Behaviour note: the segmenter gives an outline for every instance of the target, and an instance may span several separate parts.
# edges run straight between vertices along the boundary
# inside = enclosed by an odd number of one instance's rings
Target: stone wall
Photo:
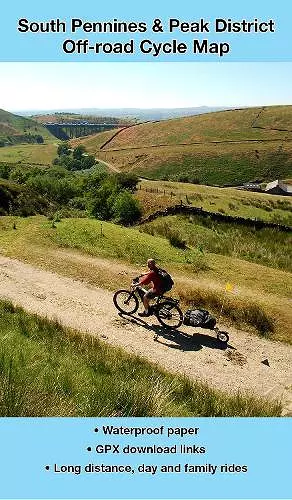
[[[180,214],[189,215],[193,214],[208,218],[220,222],[234,223],[251,227],[258,229],[267,228],[272,228],[287,232],[292,231],[292,227],[279,224],[271,222],[266,222],[259,220],[251,218],[246,218],[242,217],[223,214],[216,212],[210,212],[197,207],[188,206],[181,204],[168,207],[162,210],[159,210],[142,219],[139,223],[139,225],[150,222],[159,217]]]

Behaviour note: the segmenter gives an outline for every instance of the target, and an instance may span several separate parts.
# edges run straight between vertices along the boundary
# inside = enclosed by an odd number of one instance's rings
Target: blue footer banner
[[[48,418],[30,419],[5,418],[1,420],[0,433],[1,449],[0,462],[1,480],[0,499],[112,499],[142,499],[146,498],[185,499],[189,498],[204,499],[212,498],[225,499],[291,499],[291,419],[263,418],[219,418],[215,419],[199,418],[60,418]]]

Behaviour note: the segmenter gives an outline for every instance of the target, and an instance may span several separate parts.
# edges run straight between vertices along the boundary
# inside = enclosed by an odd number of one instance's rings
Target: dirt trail
[[[169,331],[158,326],[157,320],[153,317],[145,321],[136,316],[131,318],[119,316],[113,304],[111,292],[76,280],[58,275],[0,255],[0,297],[9,299],[31,312],[57,320],[63,324],[84,332],[88,332],[113,345],[122,347],[128,351],[142,356],[173,372],[178,372],[207,382],[214,387],[230,392],[240,390],[247,390],[266,397],[282,399],[284,409],[283,414],[292,416],[292,347],[276,342],[265,340],[248,333],[229,328],[230,341],[226,349],[219,345],[213,333],[205,330],[192,337],[193,331],[190,327],[182,327],[177,331]],[[269,362],[270,367],[262,363],[266,358]]]
[[[100,163],[106,166],[109,170],[114,172],[116,173],[120,173],[120,170],[118,168],[111,164],[97,157],[95,157],[95,160],[97,160],[99,164]]]

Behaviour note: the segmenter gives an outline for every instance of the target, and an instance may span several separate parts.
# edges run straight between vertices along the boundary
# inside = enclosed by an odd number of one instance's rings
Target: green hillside
[[[51,133],[47,129],[37,122],[28,118],[16,115],[0,109],[0,142],[2,146],[14,144],[31,143],[37,143],[41,140],[37,140],[37,136],[41,136],[45,142],[51,142],[55,140]]]
[[[75,138],[70,141],[71,145],[74,147],[78,146],[79,144],[83,144],[88,152],[89,150],[91,154],[99,153],[100,148],[115,135],[117,134],[118,129],[112,129],[110,130],[104,131],[96,134],[84,137]]]
[[[275,106],[271,107],[252,108],[212,113],[176,119],[141,124],[122,130],[101,148],[103,142],[99,134],[90,138],[86,145],[89,151],[122,170],[133,171],[143,176],[168,180],[180,180],[204,184],[235,185],[254,180],[267,181],[279,178],[292,177],[292,106]]]
[[[43,165],[47,166],[51,165],[54,159],[57,155],[57,143],[47,142],[41,144],[17,144],[10,146],[0,147],[0,163],[8,163],[13,165],[17,164],[26,165]]]

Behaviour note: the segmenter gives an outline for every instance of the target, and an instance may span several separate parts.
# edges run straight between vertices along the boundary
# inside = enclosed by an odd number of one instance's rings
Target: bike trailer
[[[216,325],[216,321],[215,317],[210,314],[207,310],[202,309],[198,309],[192,310],[190,309],[185,312],[184,317],[183,324],[189,326],[204,328],[212,330],[215,326]]]

